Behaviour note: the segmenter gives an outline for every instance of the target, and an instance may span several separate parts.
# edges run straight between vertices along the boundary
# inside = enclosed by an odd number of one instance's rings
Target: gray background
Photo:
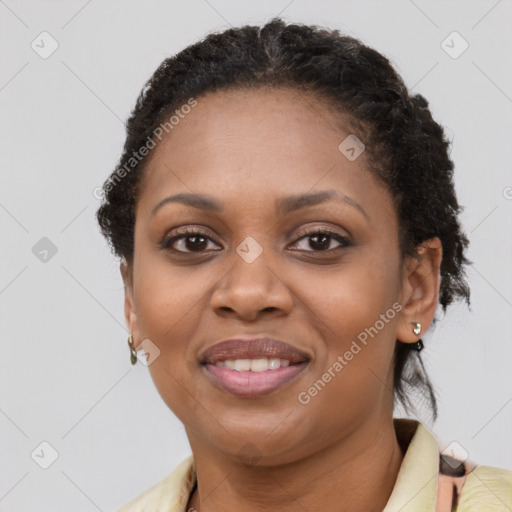
[[[124,139],[123,123],[145,81],[163,59],[213,30],[250,22],[261,23],[280,13],[286,20],[323,24],[360,38],[393,60],[409,87],[427,97],[436,120],[445,126],[452,143],[459,199],[465,207],[463,222],[472,243],[469,255],[475,266],[468,272],[472,289],[472,311],[459,304],[425,338],[424,360],[439,393],[440,419],[431,427],[443,446],[455,441],[477,462],[512,469],[512,382],[510,377],[512,314],[511,230],[512,216],[511,134],[512,130],[511,1],[315,1],[231,2],[219,0],[176,2],[150,1],[30,1],[0,0],[0,39],[3,57],[0,72],[0,166],[2,174],[0,193],[1,252],[0,277],[1,352],[0,365],[0,430],[1,434],[0,511],[113,510],[166,476],[190,451],[182,425],[165,406],[154,387],[147,366],[130,366],[123,312],[123,288],[117,264],[100,235],[93,216],[99,204],[94,194],[118,159]],[[469,48],[456,59],[446,53],[440,43],[455,30],[469,43]],[[42,31],[48,31],[60,47],[45,60],[30,47]],[[48,237],[58,250],[41,261],[35,254],[47,243],[40,238]],[[39,444],[46,440],[59,456],[47,470],[39,466],[50,462],[52,449]]]

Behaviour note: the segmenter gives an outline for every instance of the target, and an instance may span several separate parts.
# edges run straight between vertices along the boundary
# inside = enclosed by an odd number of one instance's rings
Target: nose
[[[269,267],[262,254],[254,261],[249,263],[237,255],[234,256],[234,262],[231,268],[217,284],[211,299],[211,306],[216,313],[222,316],[234,316],[246,321],[253,321],[259,319],[262,315],[281,316],[289,314],[293,307],[293,295],[284,281],[284,277]]]

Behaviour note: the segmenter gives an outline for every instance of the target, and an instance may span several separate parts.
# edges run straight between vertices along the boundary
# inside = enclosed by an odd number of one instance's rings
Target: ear
[[[124,285],[125,293],[124,308],[125,320],[128,328],[133,337],[134,347],[136,349],[140,341],[136,307],[134,298],[133,279],[133,266],[127,263],[127,261],[123,259],[120,265],[120,270]]]
[[[424,242],[418,246],[416,254],[405,258],[403,268],[401,298],[400,302],[403,307],[398,325],[397,339],[405,343],[416,343],[424,334],[432,322],[438,304],[440,285],[440,269],[442,258],[442,245],[440,239],[436,237]],[[421,323],[421,332],[415,335],[413,331],[415,323]]]

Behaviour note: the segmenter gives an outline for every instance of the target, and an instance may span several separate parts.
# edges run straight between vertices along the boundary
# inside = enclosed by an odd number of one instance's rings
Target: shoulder
[[[193,456],[191,455],[185,459],[173,469],[174,470],[163,479],[123,506],[116,512],[180,512],[185,510],[189,498],[190,492],[194,485],[196,477]]]
[[[461,493],[459,505],[457,512],[479,512],[484,509],[487,512],[512,510],[512,471],[496,467],[481,465],[477,465],[473,470],[468,473]]]
[[[389,511],[402,510],[436,510],[436,512],[454,511],[459,512],[497,512],[512,511],[512,471],[504,468],[481,465],[467,458],[460,460],[449,446],[443,449],[437,437],[427,426],[415,420],[394,419],[397,437],[405,455],[389,504]],[[437,481],[428,475],[437,474]],[[404,508],[407,504],[411,504],[410,508]]]
[[[488,512],[495,512],[507,510],[512,510],[512,471],[500,468],[476,464],[467,460],[462,461],[446,454],[440,453],[438,483],[437,512],[448,510],[460,512],[480,512],[484,510]]]

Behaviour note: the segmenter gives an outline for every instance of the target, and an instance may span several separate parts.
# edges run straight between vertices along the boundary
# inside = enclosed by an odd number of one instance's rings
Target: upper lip
[[[287,343],[268,337],[246,338],[239,337],[223,341],[207,349],[201,354],[200,358],[201,364],[214,364],[220,361],[242,359],[271,358],[288,359],[291,363],[298,363],[306,361],[310,359],[306,353]]]

